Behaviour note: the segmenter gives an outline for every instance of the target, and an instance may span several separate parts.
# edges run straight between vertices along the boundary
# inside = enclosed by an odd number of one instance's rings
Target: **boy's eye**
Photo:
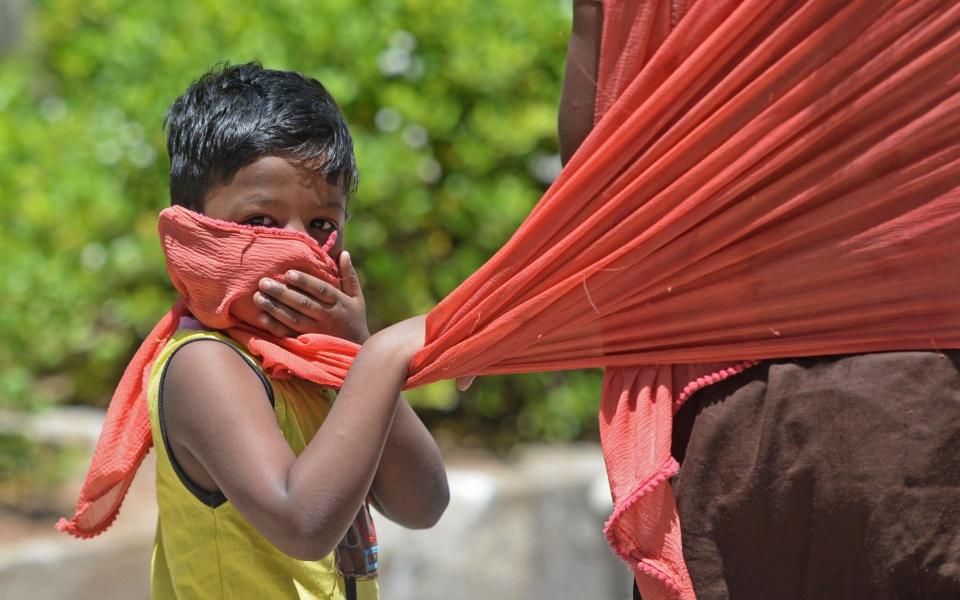
[[[263,215],[259,215],[248,218],[242,223],[246,225],[257,226],[267,226],[265,227],[275,226],[271,218]]]
[[[333,222],[329,220],[325,219],[314,219],[311,223],[311,227],[319,229],[323,231],[333,231],[337,229],[337,225]]]

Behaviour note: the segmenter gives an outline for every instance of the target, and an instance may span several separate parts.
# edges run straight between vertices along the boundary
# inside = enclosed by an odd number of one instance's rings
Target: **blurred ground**
[[[601,528],[611,509],[600,450],[592,444],[556,446],[531,446],[519,450],[507,461],[484,455],[447,451],[452,497],[447,513],[436,527],[427,531],[407,531],[381,518],[376,522],[382,550],[381,590],[385,600],[458,600],[479,599],[624,600],[629,597],[629,574],[606,546]],[[53,530],[53,516],[35,522],[0,513],[0,598],[30,598],[34,600],[88,600],[107,598],[148,598],[150,553],[156,518],[153,453],[149,454],[112,529],[93,540],[78,541]],[[31,430],[63,437],[62,426],[70,426],[74,436],[97,431],[91,413],[68,413],[65,417],[41,419]],[[78,488],[81,473],[62,491],[66,508]]]

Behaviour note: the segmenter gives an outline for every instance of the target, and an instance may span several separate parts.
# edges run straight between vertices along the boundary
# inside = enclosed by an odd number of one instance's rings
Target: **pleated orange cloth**
[[[681,529],[668,479],[678,469],[670,450],[673,413],[692,392],[766,358],[915,349],[960,348],[960,144],[960,4],[946,0],[606,0],[595,128],[513,237],[494,256],[428,314],[426,347],[413,359],[408,386],[465,375],[606,367],[599,422],[615,508],[605,532],[613,549],[632,568],[645,599],[695,597],[682,556]],[[114,427],[101,440],[76,517],[62,527],[78,535],[93,535],[108,526],[150,438],[137,428]],[[332,340],[270,340],[238,323],[250,343],[279,348],[270,368],[311,373],[314,360],[336,380],[350,361],[349,351]],[[114,401],[141,393],[141,374],[158,339],[176,323],[167,316],[129,366]],[[107,414],[109,427],[118,413],[146,411],[132,402]],[[253,294],[257,273],[244,293]]]
[[[896,350],[960,348],[960,138],[960,3],[940,0],[605,0],[595,128],[511,240],[428,316],[428,345],[414,360],[415,383],[443,376],[606,366],[600,414],[601,434],[615,508],[605,530],[610,546],[633,569],[644,599],[695,597],[682,555],[681,527],[668,479],[678,468],[670,452],[673,414],[692,392],[750,366],[756,359]]]

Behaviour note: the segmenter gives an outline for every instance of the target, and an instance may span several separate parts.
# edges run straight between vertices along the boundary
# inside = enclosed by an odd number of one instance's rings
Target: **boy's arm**
[[[295,457],[277,426],[275,416],[258,377],[238,354],[219,342],[198,341],[182,348],[170,362],[163,390],[171,449],[182,463],[195,461],[248,521],[279,549],[296,558],[316,560],[332,551],[354,519],[372,484],[398,405],[398,393],[405,380],[410,359],[423,342],[423,317],[402,322],[374,335],[361,349],[331,410],[318,432],[299,457]],[[435,493],[429,498],[422,491],[418,500],[436,514],[442,513],[448,499],[442,465],[426,462],[430,467],[419,473],[421,488]]]
[[[391,520],[410,528],[425,528],[433,526],[441,515],[446,504],[423,501],[447,497],[447,484],[440,453],[431,435],[410,406],[401,397],[397,414],[390,432],[371,491],[378,509]],[[282,327],[298,328],[302,332],[315,331],[329,330],[331,325],[340,327],[334,331],[362,331],[366,335],[355,335],[352,339],[361,343],[367,338],[362,290],[348,253],[344,251],[341,255],[342,291],[333,289],[317,279],[301,273],[300,291],[281,285],[268,288],[261,282],[261,292],[270,298],[258,303],[274,322]],[[346,307],[341,313],[333,311],[337,307]],[[278,335],[288,335],[283,330]]]
[[[408,403],[401,396],[395,418],[383,452],[371,491],[378,510],[393,521],[406,527],[415,529],[432,527],[441,516],[449,498],[449,492],[441,455],[432,436]]]

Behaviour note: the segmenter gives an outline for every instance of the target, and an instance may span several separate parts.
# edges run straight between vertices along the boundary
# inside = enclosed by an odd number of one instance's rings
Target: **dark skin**
[[[284,299],[304,297],[317,305],[301,304],[299,312],[313,321],[291,321],[284,326],[317,327],[364,343],[324,423],[299,457],[295,456],[280,431],[272,407],[256,374],[233,350],[215,341],[200,341],[186,346],[172,358],[164,384],[165,415],[171,452],[189,477],[203,489],[222,492],[248,522],[283,552],[298,559],[317,560],[331,553],[369,494],[386,517],[412,529],[434,526],[450,501],[441,455],[427,429],[399,393],[412,357],[423,344],[423,316],[399,323],[367,339],[362,296],[346,252],[341,252],[340,265],[345,280],[339,291],[320,285],[303,273],[294,286],[277,293]],[[346,196],[343,191],[312,172],[282,158],[265,157],[240,170],[230,181],[209,193],[205,203],[205,214],[222,220],[294,229],[309,234],[322,244],[335,229],[340,235],[332,254],[342,251]],[[262,314],[241,316],[244,320],[259,319]]]
[[[558,127],[561,160],[563,164],[567,163],[593,128],[596,90],[602,25],[603,20],[601,0],[573,0],[573,23],[569,43],[562,91],[559,104]]]

